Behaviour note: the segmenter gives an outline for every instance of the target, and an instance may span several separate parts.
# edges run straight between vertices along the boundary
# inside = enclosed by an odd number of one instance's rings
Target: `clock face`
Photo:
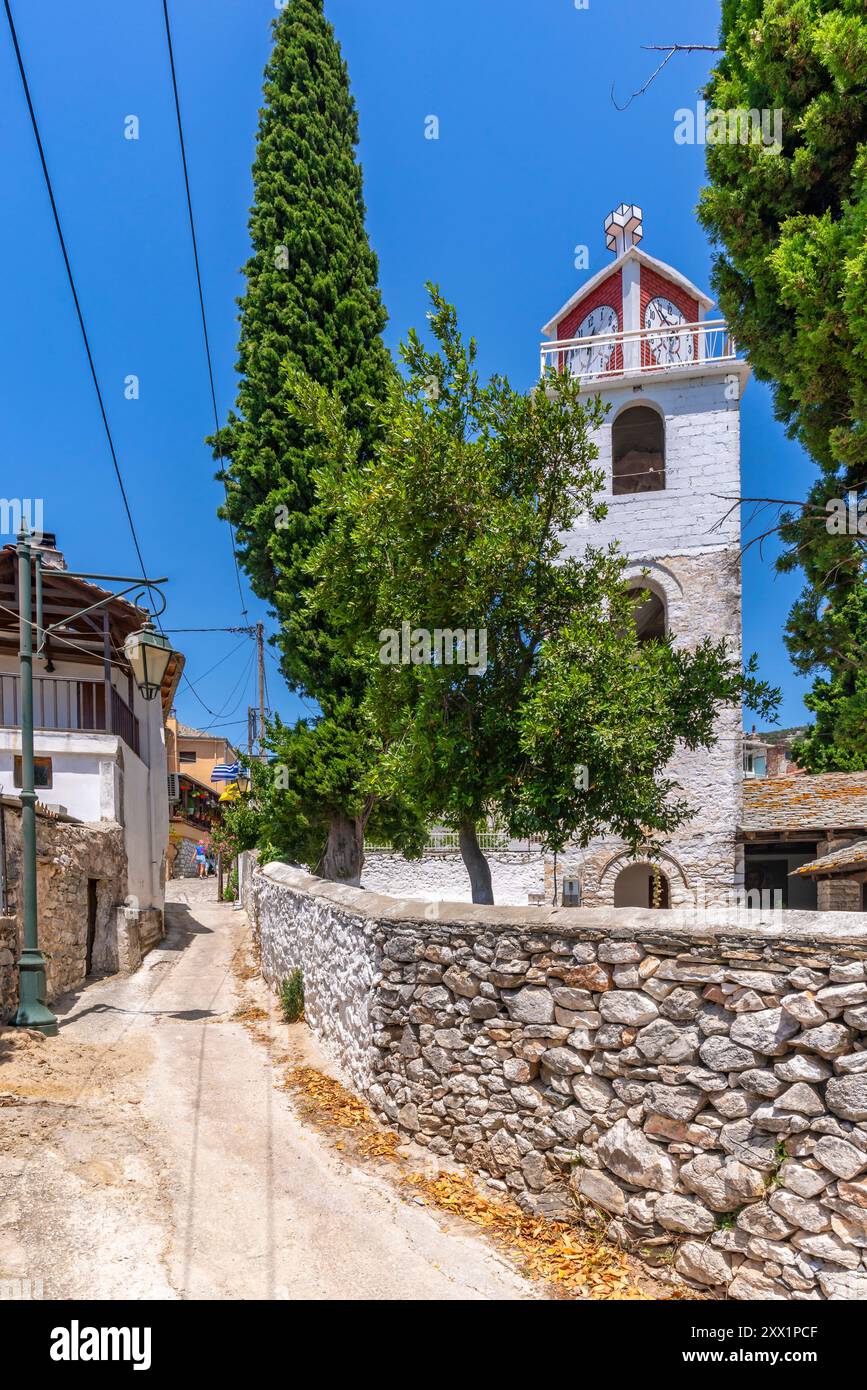
[[[571,374],[580,376],[595,375],[607,371],[612,363],[616,344],[604,340],[598,347],[590,345],[570,350],[567,354],[567,368]],[[619,331],[619,321],[617,311],[610,305],[601,305],[589,312],[578,326],[574,336],[578,338],[600,337],[608,339]]]
[[[695,354],[695,333],[681,331],[686,321],[684,313],[668,297],[660,296],[651,300],[645,309],[644,322],[645,329],[656,330],[648,340],[648,345],[654,361],[661,366],[670,366],[693,361]]]

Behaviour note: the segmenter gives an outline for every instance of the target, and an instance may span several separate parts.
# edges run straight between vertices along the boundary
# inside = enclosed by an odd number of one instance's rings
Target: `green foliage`
[[[293,1023],[298,1021],[302,1018],[304,1009],[304,988],[302,971],[296,968],[281,982],[280,991],[280,1002],[284,1020],[288,1023]]]
[[[342,813],[362,821],[370,838],[389,842],[410,857],[420,857],[426,837],[426,826],[416,808],[399,795],[378,798],[372,791],[370,770],[380,748],[371,730],[348,708],[341,705],[333,719],[328,716],[287,726],[277,718],[269,728],[265,743],[270,761],[252,763],[250,796],[224,807],[223,833],[229,836],[237,851],[256,848],[262,862],[284,859],[301,865],[319,874],[333,816]]]
[[[596,499],[602,481],[590,432],[603,418],[601,405],[581,398],[576,380],[563,374],[525,397],[499,377],[481,385],[475,367],[476,346],[460,337],[455,312],[432,286],[432,352],[412,332],[402,352],[407,376],[391,386],[376,454],[366,460],[337,398],[295,372],[288,373],[296,414],[320,435],[317,487],[330,523],[309,562],[319,581],[315,600],[345,614],[345,640],[367,675],[361,717],[378,744],[370,785],[387,799],[409,787],[418,813],[458,828],[498,812],[512,834],[537,834],[555,848],[575,834],[584,842],[607,826],[636,846],[672,829],[688,814],[663,773],[678,740],[693,748],[713,742],[713,719],[721,704],[738,702],[745,684],[721,645],[706,641],[692,652],[676,648],[671,639],[641,643],[634,622],[634,598],[623,579],[627,560],[613,547],[569,555],[561,538],[583,518],[588,540],[606,509]],[[412,629],[485,631],[489,662],[483,674],[461,664],[383,664],[383,635],[406,624]],[[749,678],[748,691],[767,708],[772,693]],[[589,767],[589,790],[576,785],[577,764]]]
[[[281,794],[259,787],[259,799],[226,815],[242,840],[340,877],[341,869],[321,855],[332,825],[352,817],[358,845],[375,804],[368,791],[371,738],[358,719],[364,676],[342,636],[342,613],[316,605],[307,562],[327,520],[316,503],[309,430],[290,406],[287,366],[335,392],[357,437],[359,460],[370,457],[377,439],[379,411],[396,370],[380,336],[387,320],[377,284],[377,262],[366,237],[361,169],[355,157],[359,128],[346,68],[320,0],[290,0],[274,23],[274,45],[266,68],[253,171],[254,199],[250,217],[251,255],[245,267],[246,289],[241,302],[237,408],[219,437],[227,494],[225,514],[235,527],[240,557],[256,593],[269,601],[280,622],[281,667],[289,685],[317,700],[323,716],[288,729],[278,723],[272,732],[272,750],[288,770],[289,785]],[[399,800],[384,814],[392,819]]]
[[[370,403],[382,399],[393,365],[380,336],[387,318],[377,286],[377,262],[365,233],[361,170],[355,158],[359,129],[345,65],[320,0],[291,0],[274,22],[274,45],[266,68],[253,174],[254,200],[250,216],[251,256],[245,267],[246,289],[241,301],[237,409],[220,435],[228,497],[225,513],[236,528],[240,558],[258,595],[271,602],[281,622],[282,667],[289,683],[320,699],[339,698],[353,683],[321,613],[312,621],[304,599],[309,585],[305,559],[320,530],[303,429],[287,409],[283,365],[288,361],[339,395],[351,426],[360,432],[360,457],[368,456],[375,440]]]
[[[238,877],[237,868],[233,866],[228,876],[223,894],[223,900],[233,902],[237,900],[238,894]]]
[[[780,568],[804,567],[808,585],[790,617],[786,640],[798,670],[820,672],[811,697],[818,721],[801,751],[812,769],[867,767],[867,723],[863,720],[864,692],[851,670],[867,663],[867,646],[858,643],[857,625],[845,636],[839,615],[864,608],[865,556],[851,536],[828,538],[821,515],[826,501],[867,485],[867,62],[867,13],[862,0],[723,0],[721,41],[726,53],[714,72],[706,96],[716,107],[783,110],[783,150],[752,144],[714,144],[706,152],[710,186],[703,192],[699,212],[704,225],[721,248],[713,274],[719,302],[759,377],[772,383],[776,413],[819,463],[820,475],[804,512],[791,515],[781,534],[789,547]]]

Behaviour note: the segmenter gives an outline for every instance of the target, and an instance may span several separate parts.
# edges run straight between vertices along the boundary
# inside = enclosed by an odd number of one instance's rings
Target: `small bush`
[[[283,979],[280,988],[280,1001],[284,1019],[290,1024],[302,1019],[304,1007],[304,989],[302,973],[300,969],[294,969],[289,976]]]

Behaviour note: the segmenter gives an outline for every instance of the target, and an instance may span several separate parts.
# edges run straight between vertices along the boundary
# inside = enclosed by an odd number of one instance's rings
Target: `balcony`
[[[170,819],[174,822],[184,822],[209,832],[220,817],[219,795],[194,779],[183,774],[178,774],[178,800],[171,806]]]
[[[134,753],[141,757],[140,722],[115,688],[104,681],[33,677],[34,729],[61,732],[99,732],[118,735]],[[0,728],[21,728],[21,701],[20,676],[2,672],[0,676]]]
[[[592,337],[546,342],[541,345],[540,375],[566,371],[586,383],[654,374],[674,374],[696,371],[704,367],[738,362],[736,346],[724,320],[707,320],[702,322],[672,326],[661,329],[642,329]]]

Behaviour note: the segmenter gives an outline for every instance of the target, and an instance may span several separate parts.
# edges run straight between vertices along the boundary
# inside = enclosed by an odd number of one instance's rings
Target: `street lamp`
[[[249,792],[251,784],[251,779],[248,770],[241,768],[239,771],[235,780],[238,790],[241,795],[245,795]]]
[[[22,850],[23,948],[18,962],[19,976],[19,1004],[15,1022],[17,1026],[35,1028],[49,1037],[58,1033],[57,1019],[45,1004],[45,958],[39,949],[37,920],[36,799],[34,780],[34,732],[32,672],[33,648],[31,552],[26,524],[23,520],[17,540],[20,635],[19,653],[22,713],[22,785],[20,793]]]
[[[37,654],[41,653],[55,630],[110,603],[132,588],[155,588],[166,580],[131,580],[121,576],[107,576],[68,572],[72,578],[111,580],[129,585],[121,594],[111,594],[48,628],[43,627],[41,555],[38,550],[32,558],[29,531],[23,519],[17,538],[20,643],[19,648],[22,722],[21,738],[22,786],[20,791],[22,851],[23,946],[19,962],[19,1003],[15,1025],[33,1028],[48,1036],[57,1036],[57,1019],[46,1005],[45,958],[38,945],[37,861],[36,850],[36,797],[34,779],[33,646],[32,578],[31,565],[35,563]],[[143,699],[152,700],[157,695],[173,652],[167,639],[154,631],[152,624],[147,621],[141,630],[127,637],[124,648]],[[165,596],[158,590],[162,603],[165,609]]]
[[[124,652],[130,664],[138,689],[146,701],[151,701],[158,695],[169,661],[174,653],[168,638],[156,632],[152,623],[148,620],[141,629],[128,635],[124,643]]]

